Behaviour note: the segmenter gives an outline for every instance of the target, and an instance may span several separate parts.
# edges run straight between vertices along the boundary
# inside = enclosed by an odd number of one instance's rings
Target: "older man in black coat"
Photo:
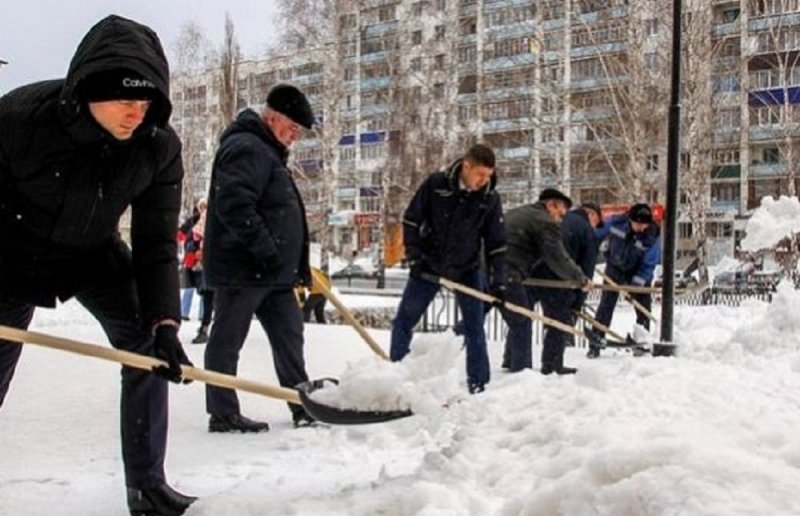
[[[546,189],[540,193],[538,202],[517,207],[507,212],[505,221],[508,240],[509,283],[507,300],[530,309],[538,302],[542,302],[546,315],[553,315],[551,308],[559,305],[550,300],[552,293],[524,286],[521,280],[534,276],[537,269],[546,265],[559,279],[573,282],[587,290],[591,289],[591,281],[568,254],[564,246],[560,223],[572,203],[571,199],[558,190]],[[503,364],[512,372],[532,367],[532,324],[529,318],[505,309],[502,312],[508,328]],[[574,374],[575,369],[563,367],[564,342],[561,333],[547,328],[542,353],[542,373]]]
[[[279,381],[282,386],[291,387],[307,380],[303,352],[303,319],[293,289],[297,284],[310,284],[309,239],[303,202],[287,164],[290,146],[300,135],[301,127],[311,128],[314,122],[313,112],[304,94],[292,85],[277,85],[267,94],[267,106],[260,114],[250,109],[243,111],[224,131],[214,162],[210,187],[204,254],[204,272],[207,285],[216,290],[216,313],[205,354],[205,364],[208,369],[236,375],[240,352],[255,314],[268,336]],[[206,404],[210,432],[262,432],[270,429],[268,424],[242,416],[235,390],[207,386]],[[290,405],[295,426],[310,424],[313,420],[298,405]]]
[[[109,16],[95,25],[80,43],[65,79],[40,82],[21,87],[0,98],[0,324],[24,329],[29,326],[36,306],[55,307],[57,301],[74,297],[97,318],[114,347],[167,360],[170,366],[157,372],[176,382],[181,379],[180,364],[190,364],[177,337],[180,314],[175,237],[181,197],[182,166],[178,136],[167,124],[170,114],[168,65],[157,35],[147,27],[119,16]],[[173,491],[165,482],[164,463],[167,434],[167,382],[144,371],[123,367],[121,406],[122,453],[131,514],[180,515],[194,499]],[[19,344],[0,341],[0,405],[6,396],[21,350]],[[121,239],[118,230],[120,215],[131,206],[131,249]]]

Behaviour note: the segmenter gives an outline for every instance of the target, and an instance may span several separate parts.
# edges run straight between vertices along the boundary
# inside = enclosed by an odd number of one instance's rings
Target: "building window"
[[[378,21],[383,22],[390,21],[396,19],[395,9],[395,5],[386,6],[380,7],[378,14]]]
[[[435,9],[438,11],[444,11],[446,7],[446,0],[435,0]]]
[[[340,161],[351,161],[355,160],[355,146],[346,146],[344,147],[340,147]]]
[[[445,39],[446,31],[446,27],[443,25],[437,25],[436,27],[435,25],[435,30],[434,39],[437,41],[441,41]]]
[[[469,94],[477,92],[477,75],[468,75],[461,78],[459,82],[458,93],[461,94]]]
[[[412,32],[412,45],[421,45],[422,41],[422,33],[421,29],[416,31]]]
[[[415,2],[412,6],[412,15],[415,16],[421,16],[423,12],[423,2]]]
[[[419,57],[415,57],[411,59],[410,64],[411,71],[416,72],[422,71],[421,70],[421,58]]]
[[[645,20],[645,36],[653,36],[659,33],[659,29],[658,18],[654,18]]]
[[[434,84],[433,92],[434,96],[435,99],[439,100],[444,98],[445,90],[445,84],[443,83],[438,83]]]
[[[648,171],[655,171],[659,170],[659,158],[658,154],[652,154],[647,156],[645,169]]]
[[[445,55],[443,54],[439,54],[434,57],[434,70],[438,70],[439,71],[444,70],[445,64]]]
[[[658,68],[660,60],[658,54],[654,52],[650,52],[645,54],[645,64],[647,68],[653,70]]]

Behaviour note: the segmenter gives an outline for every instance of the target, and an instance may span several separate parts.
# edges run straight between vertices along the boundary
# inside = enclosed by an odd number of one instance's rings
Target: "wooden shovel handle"
[[[93,357],[122,364],[131,367],[151,371],[153,367],[166,365],[166,363],[153,357],[116,349],[30,331],[22,330],[0,325],[0,338],[22,344],[27,343]],[[221,387],[245,391],[297,404],[301,403],[296,390],[269,385],[195,367],[182,366],[182,376],[186,378]]]
[[[504,302],[503,307],[508,310],[525,316],[533,320],[539,321],[546,325],[574,335],[580,337],[586,337],[583,333],[573,327],[551,318],[545,316],[521,306],[507,302]],[[432,278],[436,278],[439,284],[450,290],[458,291],[488,303],[492,303],[498,300],[496,298],[483,292],[445,278],[432,276],[430,280],[436,282]]]
[[[632,296],[629,292],[625,291],[621,291],[622,296],[630,303],[646,316],[653,322],[658,323],[658,322],[654,315],[635,299]],[[607,282],[611,285],[615,287],[619,287],[620,285],[602,271],[598,271],[603,278]]]
[[[322,291],[324,296],[334,305],[342,316],[356,331],[368,345],[374,353],[385,360],[389,360],[389,358],[381,347],[331,290],[327,285],[320,271],[312,269],[312,279],[315,287]]]

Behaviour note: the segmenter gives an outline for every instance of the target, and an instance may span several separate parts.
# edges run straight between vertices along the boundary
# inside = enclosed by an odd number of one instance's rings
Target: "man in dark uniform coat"
[[[177,337],[180,314],[176,239],[183,173],[180,141],[168,123],[170,114],[168,65],[157,35],[147,27],[119,16],[109,16],[93,26],[79,45],[65,79],[33,83],[14,90],[0,100],[0,324],[23,329],[29,326],[36,306],[52,308],[73,296],[99,320],[113,347],[163,359],[170,364],[156,371],[172,381],[181,381],[181,364],[190,364]],[[130,512],[136,515],[181,515],[194,499],[174,491],[165,481],[164,464],[167,435],[167,384],[163,379],[141,370],[123,367],[121,405],[122,453]],[[0,405],[6,396],[22,347],[15,343],[0,341]],[[131,207],[131,249],[122,240],[118,231],[120,216]]]
[[[310,285],[309,238],[303,202],[287,164],[290,146],[300,135],[301,127],[310,129],[314,122],[313,112],[304,94],[291,85],[276,85],[267,95],[267,107],[260,113],[246,108],[224,131],[214,162],[210,187],[204,253],[204,272],[207,285],[216,290],[216,314],[205,353],[206,369],[236,375],[240,352],[255,314],[269,337],[278,380],[282,386],[291,387],[308,380],[303,355],[303,314],[295,298],[294,289],[298,284]],[[206,402],[210,432],[263,432],[269,429],[268,423],[253,420],[242,415],[235,390],[206,386]],[[309,425],[314,422],[300,406],[289,405],[295,426]]]

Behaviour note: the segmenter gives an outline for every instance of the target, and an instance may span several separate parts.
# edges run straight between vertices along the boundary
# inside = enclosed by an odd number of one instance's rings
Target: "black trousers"
[[[604,290],[596,312],[596,320],[606,326],[610,325],[619,295],[617,291]],[[613,268],[607,267],[606,274],[617,283],[624,285],[631,285],[631,275],[627,275]],[[643,306],[646,310],[651,311],[652,307],[652,298],[650,294],[644,293],[635,293],[630,296]],[[638,308],[634,307],[636,316],[636,323],[649,330],[650,326],[650,319],[642,312]],[[604,332],[597,332],[602,335]]]
[[[317,323],[324,324],[326,323],[324,312],[326,301],[324,294],[313,293],[308,296],[303,305],[303,318],[304,322],[310,322],[312,313],[313,311]]]
[[[146,371],[123,366],[121,373],[120,423],[121,427],[122,455],[127,486],[139,488],[155,483],[165,481],[164,464],[166,449],[168,413],[168,389],[166,381]],[[135,285],[132,280],[117,284],[91,288],[81,292],[75,297],[100,323],[114,348],[146,355],[152,355],[152,337],[149,329],[143,328]],[[13,342],[0,340],[0,407],[8,392],[15,368],[21,354],[22,346]],[[35,307],[29,304],[7,301],[0,303],[0,324],[26,330],[31,322]],[[77,376],[73,381],[81,381]]]
[[[308,380],[305,368],[303,349],[304,342],[302,314],[292,289],[250,288],[221,288],[216,290],[215,317],[205,351],[205,367],[210,370],[233,375],[237,374],[240,351],[248,334],[254,313],[267,334],[272,350],[274,364],[280,385],[289,388]],[[235,390],[206,385],[206,409],[210,415],[229,416],[240,412],[239,401]],[[301,409],[298,405],[288,404],[293,413]]]

